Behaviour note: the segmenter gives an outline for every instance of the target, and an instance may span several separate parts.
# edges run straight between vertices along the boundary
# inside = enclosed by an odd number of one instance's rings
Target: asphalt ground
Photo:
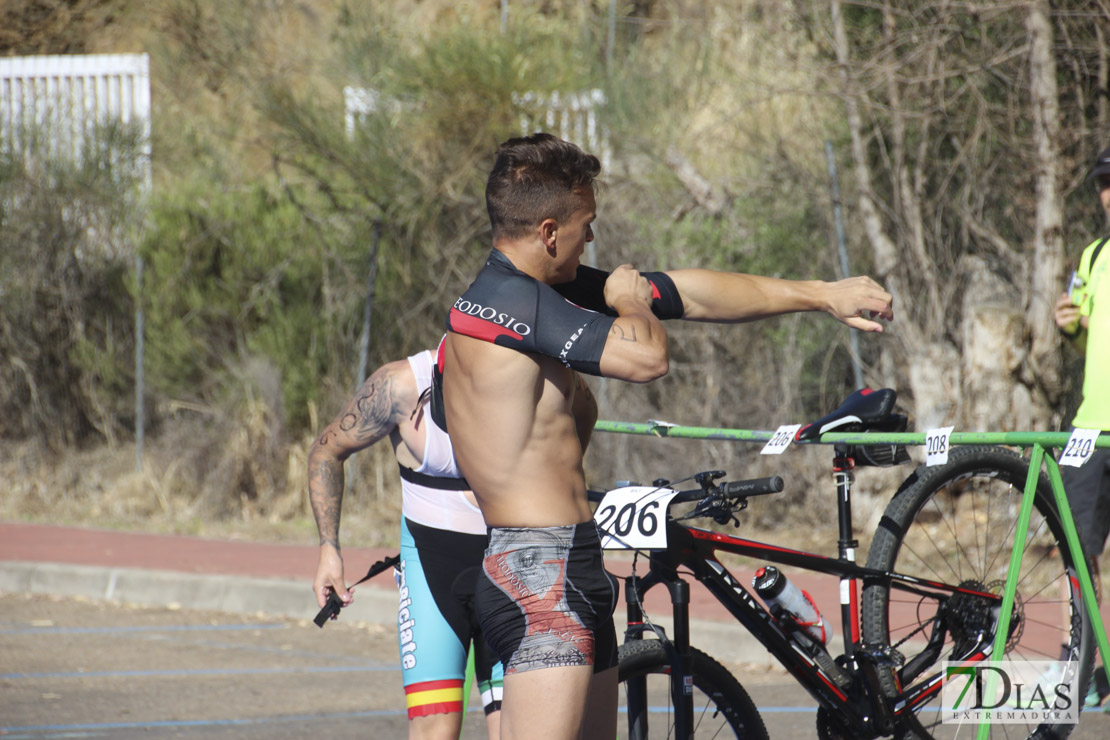
[[[78,596],[133,604],[174,606],[242,614],[264,614],[311,620],[318,609],[310,586],[317,565],[316,545],[274,544],[33,524],[0,522],[0,592]],[[703,587],[690,588],[691,640],[694,645],[713,645],[715,658],[734,662],[772,665],[765,649],[736,624],[728,613]],[[356,589],[354,603],[343,610],[340,622],[395,625],[398,594],[391,571],[386,571]],[[822,604],[833,605],[825,615],[835,636],[839,634],[838,580],[800,572],[790,577]],[[347,580],[354,583],[376,561],[396,553],[396,549],[343,547]],[[669,628],[671,608],[664,588],[651,591],[645,601],[647,613],[659,624]],[[630,557],[607,553],[606,566],[620,577],[633,570]],[[757,564],[732,571],[742,581],[750,582]],[[839,651],[840,638],[834,636],[832,650]]]
[[[307,738],[405,738],[406,730],[395,636],[390,628],[372,624],[336,623],[319,630],[311,621],[163,607],[142,607],[101,600],[33,594],[0,594],[0,736],[7,738],[179,738],[191,740],[229,738],[248,740]],[[729,665],[756,703],[772,738],[815,739],[815,703],[783,671],[748,665]],[[1110,715],[1094,713],[1085,716],[1072,737],[1082,740],[1110,737]],[[479,740],[487,736],[477,698],[473,695],[461,738]]]
[[[158,607],[139,607],[81,598],[26,594],[0,595],[0,703],[0,735],[12,738],[119,738],[146,737],[183,738],[405,738],[406,730],[395,637],[385,626],[335,623],[318,630],[310,621]],[[773,737],[806,738],[814,735],[815,703],[783,673],[735,669],[763,713]],[[461,737],[476,740],[487,736],[475,695]]]
[[[0,736],[28,738],[78,737],[257,738],[405,738],[406,724],[395,633],[396,592],[388,573],[358,591],[355,604],[321,630],[310,621],[316,610],[309,585],[315,566],[315,547],[128,534],[83,529],[0,523]],[[704,604],[694,588],[692,642],[724,662],[750,693],[773,738],[815,738],[815,703],[740,630]],[[1110,738],[1110,714],[1087,713],[1072,738]],[[474,694],[462,738],[486,737],[481,711]],[[346,551],[349,568],[362,570],[387,551],[351,549]]]

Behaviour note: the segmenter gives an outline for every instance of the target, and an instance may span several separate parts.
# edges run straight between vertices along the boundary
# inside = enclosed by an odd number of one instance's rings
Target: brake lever
[[[704,517],[709,517],[718,524],[723,525],[731,523],[735,526],[739,526],[739,521],[733,512],[743,511],[747,506],[747,498],[729,499],[721,495],[718,489],[714,491],[697,503],[689,518]],[[733,501],[736,501],[736,508],[733,508]]]
[[[715,522],[721,525],[725,525],[731,523],[733,527],[739,527],[740,523],[734,512],[743,511],[747,506],[747,499],[740,499],[738,508],[733,509],[722,507],[713,517]]]
[[[719,509],[718,498],[714,494],[701,499],[689,513],[682,518],[687,519],[692,519],[702,517],[708,517],[716,521],[720,515]]]

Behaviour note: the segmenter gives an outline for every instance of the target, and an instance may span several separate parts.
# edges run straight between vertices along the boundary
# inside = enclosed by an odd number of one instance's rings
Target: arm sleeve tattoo
[[[389,434],[396,426],[396,403],[392,374],[383,368],[366,381],[340,414],[328,425],[313,444],[308,457],[308,477],[309,499],[319,532],[320,544],[331,544],[339,549],[338,536],[345,479],[343,466],[346,459],[356,451],[367,448]]]

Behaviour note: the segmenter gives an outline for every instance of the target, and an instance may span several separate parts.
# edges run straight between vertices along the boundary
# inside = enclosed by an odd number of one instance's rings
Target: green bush
[[[35,438],[52,448],[82,444],[96,438],[112,441],[133,422],[134,330],[129,279],[143,178],[135,164],[142,142],[140,129],[110,122],[95,129],[79,154],[51,152],[49,129],[27,130],[4,142],[0,151],[0,358],[0,437]]]
[[[164,194],[152,202],[143,248],[147,267],[144,277],[147,376],[152,387],[165,396],[212,403],[220,401],[232,372],[252,356],[266,357],[281,371],[283,403],[294,427],[306,424],[308,404],[318,395],[317,380],[335,357],[329,356],[328,323],[321,320],[325,269],[316,237],[292,202],[259,184],[242,190],[221,190],[211,183],[194,183],[178,192]]]

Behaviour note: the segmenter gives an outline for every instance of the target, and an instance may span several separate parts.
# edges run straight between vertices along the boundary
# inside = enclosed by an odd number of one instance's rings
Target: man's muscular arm
[[[601,375],[633,382],[648,382],[666,374],[669,367],[669,354],[666,331],[662,323],[651,311],[651,286],[631,265],[621,265],[609,275],[604,288],[605,302],[619,314],[611,327],[600,360]]]
[[[345,586],[339,542],[339,531],[344,485],[344,461],[352,454],[370,446],[391,433],[396,428],[402,414],[410,413],[416,402],[415,385],[406,360],[385,365],[364,382],[355,395],[313,443],[308,456],[308,476],[309,498],[320,538],[320,557],[313,587],[321,607],[326,603],[328,590],[333,589],[346,604],[352,598]]]
[[[863,331],[882,332],[882,325],[873,318],[893,319],[892,296],[869,277],[855,277],[834,282],[786,280],[764,276],[696,269],[666,270],[680,294],[684,305],[686,319],[719,322],[741,322],[801,311],[825,311],[846,325]]]

